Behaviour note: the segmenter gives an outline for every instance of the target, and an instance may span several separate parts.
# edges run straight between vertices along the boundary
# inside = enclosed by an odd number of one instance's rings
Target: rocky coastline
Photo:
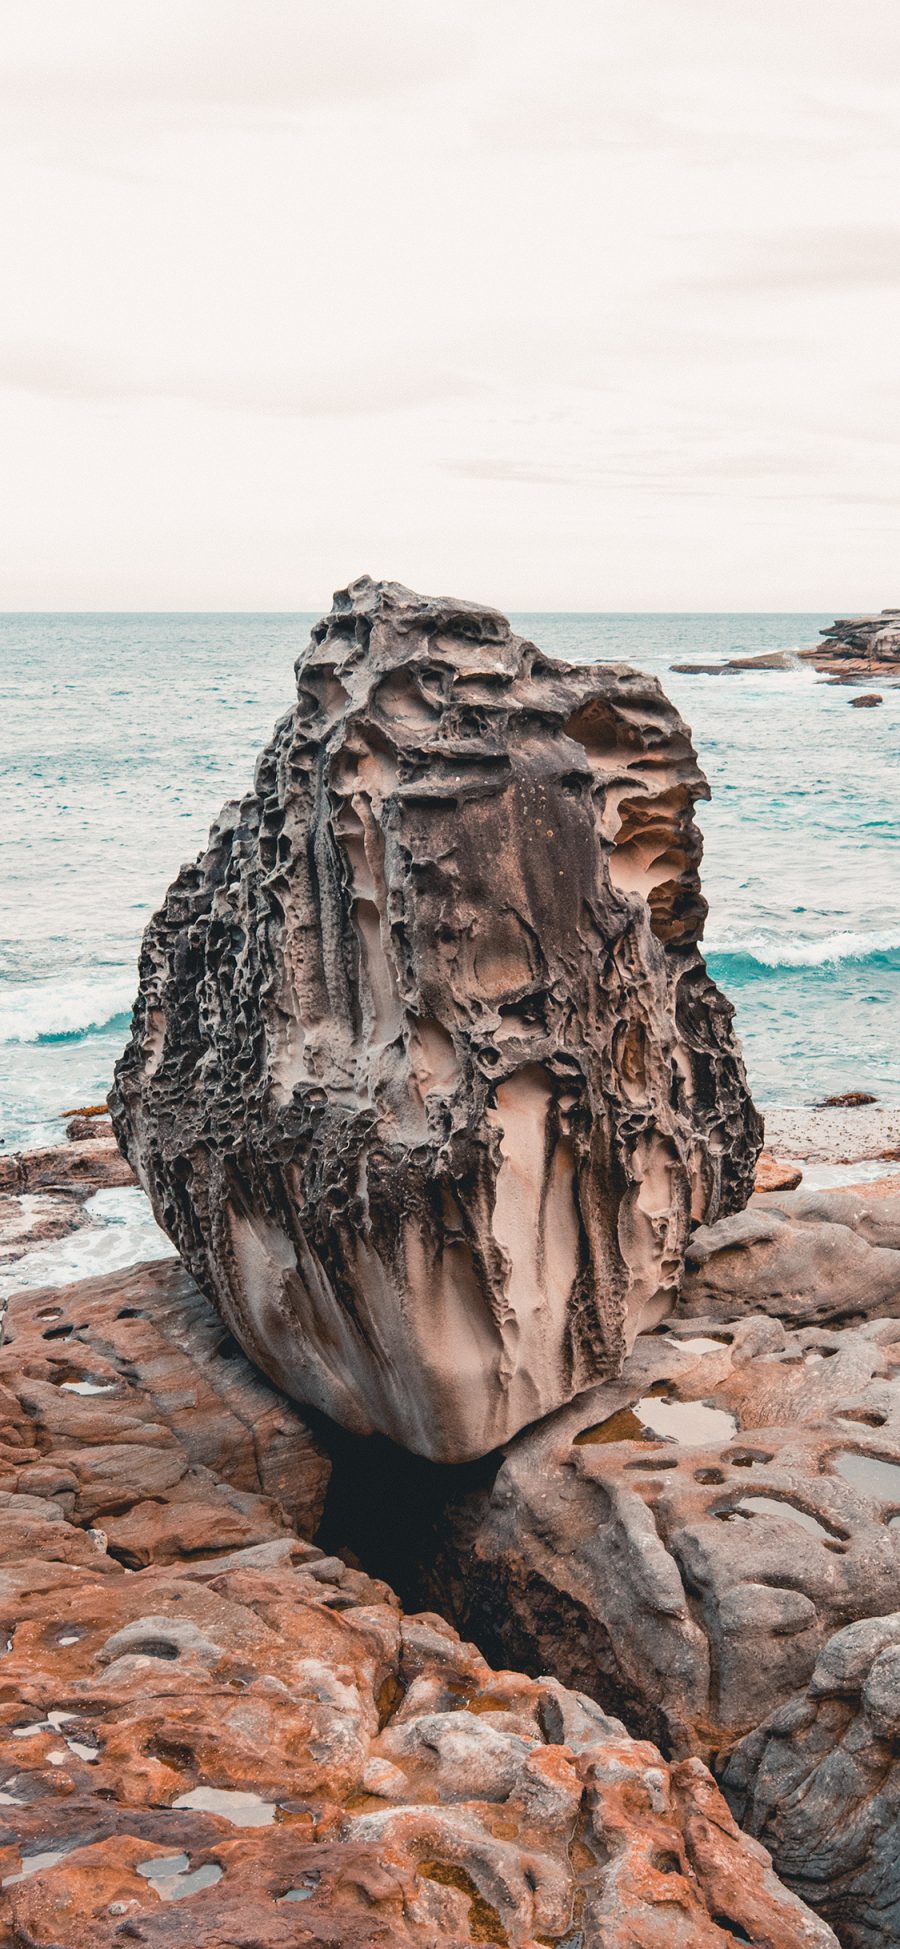
[[[785,671],[809,663],[830,682],[839,685],[856,685],[874,678],[892,687],[900,678],[900,610],[888,609],[876,614],[836,621],[821,632],[823,640],[815,646],[748,656],[732,657],[715,662],[678,662],[669,667],[678,674],[727,675],[770,670]],[[879,694],[855,696],[851,701],[855,706],[879,704],[883,700]]]
[[[749,1098],[729,1005],[705,972],[695,800],[707,791],[683,723],[656,684],[620,666],[554,665],[493,612],[362,580],[340,594],[297,666],[298,699],[259,762],[253,790],[216,822],[207,854],[180,875],[146,934],[131,1041],[119,1066],[111,1114],[71,1120],[66,1145],[0,1161],[0,1251],[7,1302],[0,1354],[0,1949],[471,1949],[736,1949],[893,1949],[900,1935],[900,1176],[823,1188],[814,1171],[852,1149],[889,1169],[892,1128],[878,1104],[848,1101],[816,1110],[818,1137],[759,1115]],[[25,1254],[81,1227],[92,1194],[141,1184],[180,1255],[66,1285],[15,1290]]]

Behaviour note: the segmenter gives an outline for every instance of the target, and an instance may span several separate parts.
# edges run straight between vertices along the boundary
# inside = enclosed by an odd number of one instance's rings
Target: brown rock
[[[863,1107],[877,1103],[877,1097],[869,1093],[861,1091],[847,1091],[826,1097],[819,1107],[823,1109],[832,1108],[844,1108]]]
[[[66,1125],[66,1136],[69,1141],[97,1141],[113,1138],[111,1119],[106,1114],[101,1115],[96,1111],[74,1114]]]
[[[168,1265],[131,1276],[116,1316],[110,1280],[14,1303],[14,1341],[0,1357],[3,1466],[14,1486],[0,1492],[0,1631],[8,1647],[0,1665],[0,1928],[11,1949],[232,1949],[470,1949],[473,1942],[528,1949],[548,1940],[623,1949],[837,1948],[833,1933],[779,1884],[761,1847],[740,1834],[706,1770],[695,1760],[672,1767],[598,1708],[555,1681],[492,1668],[437,1616],[403,1616],[389,1588],[294,1536],[256,1488],[236,1497],[234,1481],[249,1468],[257,1486],[283,1467],[283,1441],[267,1456],[268,1417],[255,1411],[266,1384],[251,1380],[252,1457],[234,1436],[242,1361],[198,1353],[210,1330],[188,1283]],[[87,1532],[78,1499],[84,1483],[108,1482],[99,1454],[189,1458],[181,1437],[194,1387],[205,1463],[152,1481],[156,1520],[172,1559],[130,1572],[106,1548],[114,1523],[145,1520],[141,1505]],[[47,1366],[65,1358],[117,1379],[109,1398],[76,1396],[52,1415]],[[214,1499],[248,1519],[259,1541],[211,1555],[218,1539],[205,1512]],[[223,1384],[231,1436],[210,1430],[209,1399]],[[302,1441],[300,1417],[273,1399],[272,1415],[289,1415]],[[85,1408],[84,1446],[70,1416]],[[226,1388],[221,1366],[239,1370]]]
[[[0,1270],[10,1267],[35,1246],[62,1238],[88,1222],[80,1196],[25,1193],[19,1196],[0,1195]]]
[[[669,666],[672,672],[682,674],[731,675],[747,670],[791,670],[797,666],[797,654],[790,651],[775,651],[752,656],[730,658],[722,661],[698,663],[677,663]]]
[[[110,1139],[68,1143],[60,1147],[0,1156],[0,1191],[10,1193],[54,1192],[62,1189],[78,1191],[87,1197],[99,1189],[136,1184],[135,1174],[111,1137]]]
[[[900,674],[900,611],[888,609],[878,614],[837,621],[822,632],[823,640],[820,644],[800,654],[813,662],[819,671],[836,673],[838,681],[857,676],[891,676],[895,668]]]
[[[287,1525],[303,1536],[311,1536],[321,1517],[331,1466],[296,1409],[251,1367],[178,1262],[167,1260],[57,1289],[19,1293],[10,1300],[6,1343],[0,1354],[0,1384],[7,1389],[18,1435],[8,1453],[0,1441],[0,1488],[19,1494],[43,1493],[33,1482],[65,1477],[67,1504],[80,1520],[108,1525],[127,1561],[172,1560],[172,1521],[166,1505],[175,1504],[197,1532],[197,1510],[203,1505],[211,1532],[206,1545],[198,1534],[191,1548],[217,1550],[224,1530],[244,1543],[282,1535]]]
[[[477,1457],[620,1362],[635,1333],[674,1304],[691,1221],[739,1208],[749,1195],[760,1137],[726,1003],[709,979],[698,946],[704,913],[693,802],[708,793],[685,727],[654,679],[622,666],[559,664],[516,635],[498,612],[362,579],[340,594],[297,665],[298,699],[259,761],[254,792],[222,813],[204,857],[182,873],[145,936],[140,997],[111,1102],[114,1125],[166,1230],[249,1354],[282,1386],[359,1434],[377,1431],[443,1462]]]
[[[803,1174],[801,1169],[798,1165],[777,1159],[771,1152],[763,1150],[757,1160],[755,1182],[755,1192],[768,1192],[794,1189],[801,1183]]]
[[[856,708],[867,708],[881,705],[884,701],[882,696],[877,693],[863,693],[849,700],[851,707]]]

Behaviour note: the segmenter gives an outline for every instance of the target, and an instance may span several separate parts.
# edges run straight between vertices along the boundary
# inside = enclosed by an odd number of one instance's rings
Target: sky
[[[875,609],[900,602],[900,6],[890,0],[545,0],[0,0],[0,609],[324,609],[334,588],[364,572],[517,610]]]

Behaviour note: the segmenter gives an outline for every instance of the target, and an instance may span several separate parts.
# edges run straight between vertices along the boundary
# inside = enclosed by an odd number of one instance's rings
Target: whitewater
[[[303,615],[104,615],[0,616],[0,703],[4,812],[0,851],[0,1137],[7,1148],[60,1140],[62,1111],[102,1100],[125,1038],[143,927],[180,865],[199,851],[220,805],[250,786],[256,754],[292,698],[294,664],[315,618]],[[669,663],[803,647],[815,641],[827,615],[657,615],[517,615],[514,625],[555,655],[631,662],[654,672],[687,718],[714,797],[697,810],[705,841],[703,883],[710,910],[705,941],[711,970],[734,1002],[753,1088],[762,1105],[809,1105],[841,1089],[866,1089],[888,1104],[900,1104],[900,848],[896,817],[900,692],[890,692],[879,711],[853,712],[848,691],[827,685],[807,666],[721,677],[674,675]]]

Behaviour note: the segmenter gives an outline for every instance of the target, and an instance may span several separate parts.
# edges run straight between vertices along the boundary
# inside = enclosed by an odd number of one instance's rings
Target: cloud
[[[822,454],[772,452],[753,455],[710,454],[690,461],[683,456],[648,456],[646,465],[623,458],[622,463],[559,465],[508,459],[441,462],[443,471],[465,479],[541,488],[570,487],[581,492],[640,492],[672,498],[720,498],[724,482],[741,493],[741,497],[762,501],[808,502],[900,509],[900,494],[856,489],[850,486],[824,487],[814,484],[822,477]]]
[[[469,41],[461,15],[428,0],[394,0],[382,11],[365,0],[245,0],[91,0],[8,0],[4,16],[4,60],[0,91],[7,102],[18,108],[91,106],[106,113],[140,106],[189,110],[267,108],[304,109],[324,102],[378,99],[462,72],[470,56]]]
[[[448,370],[408,362],[393,372],[374,359],[371,364],[259,376],[206,370],[197,372],[132,367],[108,353],[58,345],[8,342],[0,346],[0,385],[46,398],[81,403],[143,402],[162,399],[184,401],[214,408],[279,417],[341,417],[387,413],[474,394],[481,390],[474,381]]]
[[[677,281],[677,288],[695,290],[733,290],[783,293],[853,289],[900,285],[900,227],[863,225],[803,229],[753,242],[744,265],[732,271],[725,270],[699,278]]]

